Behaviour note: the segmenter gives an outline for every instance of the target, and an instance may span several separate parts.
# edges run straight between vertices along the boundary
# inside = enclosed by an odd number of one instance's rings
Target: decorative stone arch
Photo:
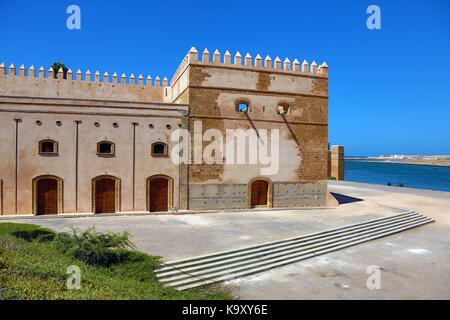
[[[252,208],[252,200],[251,202],[252,196],[252,184],[256,181],[262,180],[263,181],[267,182],[267,205],[268,209],[273,207],[273,200],[272,202],[273,196],[273,185],[272,181],[268,178],[264,177],[256,177],[251,179],[248,183],[247,200],[247,208]]]
[[[45,174],[47,175],[39,175],[32,179],[32,211],[34,215],[40,214],[38,211],[38,203],[39,199],[38,190],[39,183],[47,179],[56,180],[56,205],[57,207],[56,214],[61,214],[63,211],[63,181],[60,177],[53,175]]]
[[[166,179],[167,181],[167,211],[170,211],[173,206],[173,180],[174,179],[169,176],[161,174],[156,174],[158,175],[153,175],[147,178],[146,181],[146,207],[147,211],[151,212],[151,205],[152,207],[151,200],[152,196],[151,192],[153,192],[151,189],[151,181],[157,179]]]
[[[96,213],[97,206],[97,198],[96,200],[97,194],[96,185],[97,181],[104,179],[111,179],[115,181],[114,200],[114,212],[120,212],[121,210],[121,180],[118,178],[114,176],[106,174],[94,177],[92,180],[91,187],[92,190],[91,195],[92,203],[91,212]]]

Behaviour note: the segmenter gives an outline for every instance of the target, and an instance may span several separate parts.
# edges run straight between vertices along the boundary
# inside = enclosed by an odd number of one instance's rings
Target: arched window
[[[280,115],[289,115],[289,105],[284,103],[279,103],[278,107],[277,108],[277,113]]]
[[[47,139],[39,141],[39,153],[42,154],[57,154],[58,152],[58,145],[56,141],[50,139]]]
[[[152,156],[167,156],[168,154],[168,145],[162,142],[156,142],[151,145],[151,152]]]
[[[250,103],[248,100],[244,99],[239,99],[235,101],[235,108],[236,112],[242,113],[246,113],[250,111]]]
[[[115,144],[109,141],[102,141],[97,143],[97,154],[100,155],[114,155],[115,153]]]

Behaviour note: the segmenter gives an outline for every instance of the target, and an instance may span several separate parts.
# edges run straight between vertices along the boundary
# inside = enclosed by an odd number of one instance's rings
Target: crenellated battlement
[[[0,96],[20,96],[77,99],[90,99],[144,102],[171,102],[171,92],[168,79],[165,77],[161,80],[159,76],[153,79],[149,75],[145,80],[141,73],[137,78],[132,74],[128,77],[123,72],[120,76],[116,71],[111,76],[107,71],[102,74],[97,70],[94,74],[89,70],[83,73],[79,68],[75,73],[72,69],[68,69],[65,75],[62,68],[55,73],[52,67],[46,71],[42,65],[37,71],[34,66],[30,66],[27,70],[23,64],[18,69],[12,64],[7,68],[3,62],[0,65]]]
[[[172,102],[186,86],[185,80],[178,82],[179,77],[189,65],[206,66],[235,69],[234,70],[266,72],[323,79],[328,79],[328,66],[324,61],[319,67],[314,60],[310,65],[305,59],[301,64],[297,58],[291,62],[287,57],[282,61],[278,56],[273,59],[267,54],[264,59],[258,53],[254,58],[247,52],[244,57],[237,51],[233,57],[228,50],[222,55],[217,49],[211,54],[206,48],[200,56],[196,48],[192,47],[179,65],[170,83],[166,76],[162,80],[158,75],[153,79],[149,74],[146,78],[141,74],[136,77],[133,73],[129,76],[115,72],[111,75],[106,71],[102,74],[97,70],[93,73],[89,70],[83,73],[79,68],[76,72],[69,68],[65,75],[62,68],[55,73],[52,67],[46,71],[42,65],[37,71],[33,65],[26,69],[23,64],[17,69],[13,63],[7,68],[3,62],[0,65],[0,95],[14,95],[96,99],[105,99],[130,100],[152,102]]]
[[[88,82],[99,82],[116,84],[127,85],[150,86],[156,86],[169,87],[169,81],[165,76],[162,83],[159,76],[156,77],[154,83],[150,75],[148,75],[145,81],[141,73],[137,79],[137,83],[134,74],[131,74],[127,82],[127,77],[123,72],[120,77],[120,81],[116,72],[113,73],[111,78],[106,70],[102,77],[98,70],[94,73],[94,77],[92,77],[92,73],[88,70],[83,74],[79,68],[75,73],[70,69],[68,69],[66,78],[64,78],[64,73],[62,68],[56,72],[56,78],[55,73],[52,67],[46,72],[42,65],[37,72],[33,65],[28,68],[28,74],[23,63],[20,67],[17,74],[16,68],[13,63],[7,69],[3,61],[0,65],[0,75],[15,76],[46,79],[79,81]]]
[[[221,53],[216,49],[213,54],[211,62],[210,52],[205,48],[200,59],[199,54],[196,48],[192,47],[180,64],[172,79],[172,83],[176,80],[184,69],[190,64],[201,64],[211,66],[218,65],[226,67],[233,67],[245,69],[266,70],[284,72],[294,74],[299,74],[328,78],[328,65],[324,61],[319,67],[314,60],[310,65],[305,59],[301,64],[297,58],[292,62],[287,58],[283,61],[277,56],[274,61],[268,54],[263,61],[261,54],[257,54],[254,59],[248,52],[243,59],[239,51],[235,54],[233,62],[230,52],[227,49],[222,60]]]

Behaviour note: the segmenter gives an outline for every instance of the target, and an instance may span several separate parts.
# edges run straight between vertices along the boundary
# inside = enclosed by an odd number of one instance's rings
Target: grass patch
[[[127,233],[118,234],[112,233],[100,233],[91,228],[81,232],[76,229],[72,229],[72,234],[57,233],[52,230],[30,224],[0,223],[0,299],[152,299],[233,299],[230,295],[212,286],[184,291],[180,291],[163,286],[156,278],[153,271],[160,263],[160,258],[135,251]],[[77,265],[81,271],[81,289],[67,289],[66,282],[70,274],[66,274],[69,265]]]

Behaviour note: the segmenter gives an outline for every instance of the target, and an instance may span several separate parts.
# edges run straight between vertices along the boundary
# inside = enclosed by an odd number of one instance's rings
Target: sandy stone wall
[[[335,179],[337,180],[344,180],[345,161],[344,160],[344,146],[340,145],[334,145],[336,146],[332,146],[331,153],[331,177],[337,178]]]
[[[204,56],[205,61],[198,61],[198,57],[192,51],[183,62],[172,80],[173,86],[179,88],[172,91],[174,101],[182,101],[189,104],[191,109],[189,124],[191,135],[191,143],[194,143],[194,123],[201,120],[203,133],[209,129],[219,129],[226,137],[226,130],[240,128],[246,130],[279,129],[280,135],[279,149],[282,156],[279,171],[274,175],[266,176],[273,184],[273,206],[325,206],[326,194],[328,131],[328,81],[326,64],[321,71],[313,68],[307,71],[282,69],[259,66],[255,59],[255,65],[237,65],[220,61],[220,56],[210,63],[208,55]],[[232,165],[222,164],[189,164],[190,208],[209,209],[217,206],[225,208],[233,207],[240,208],[247,207],[247,194],[243,195],[251,179],[260,176],[261,164]],[[236,104],[239,100],[249,103],[250,110],[247,114],[236,111]],[[278,115],[276,111],[279,104],[289,105],[289,113],[284,116]],[[202,150],[210,143],[205,141]],[[178,97],[176,92],[183,92]],[[190,77],[187,84],[185,78]],[[225,184],[226,188],[219,187]]]
[[[170,197],[176,209],[219,209],[246,208],[250,206],[251,182],[258,178],[269,182],[268,207],[280,207],[323,206],[326,201],[328,122],[328,65],[312,63],[266,58],[236,55],[233,62],[228,50],[223,56],[216,50],[212,55],[205,49],[200,60],[194,47],[183,60],[171,80],[138,76],[113,75],[69,70],[65,77],[61,69],[55,76],[52,70],[39,69],[0,65],[0,209],[2,214],[33,214],[33,178],[45,175],[57,176],[61,182],[61,213],[92,212],[92,179],[101,175],[109,175],[120,179],[119,211],[147,211],[147,203],[146,179],[157,174],[166,176],[173,180]],[[167,157],[152,157],[150,150],[152,142],[163,142],[168,144],[170,154],[175,144],[170,141],[171,132],[179,128],[186,128],[191,134],[191,160],[195,160],[195,126],[201,121],[200,135],[211,129],[218,129],[226,140],[226,129],[241,129],[255,132],[262,129],[279,130],[280,167],[274,174],[261,175],[262,164],[176,164]],[[58,141],[58,155],[39,155],[38,144],[43,138]],[[104,140],[115,142],[115,156],[100,156],[96,154],[97,142]],[[236,106],[241,102],[249,104],[249,113],[238,112]],[[284,115],[277,114],[278,105],[288,106],[288,113]],[[200,148],[201,152],[211,143],[205,140]],[[246,141],[246,154],[252,146]]]

